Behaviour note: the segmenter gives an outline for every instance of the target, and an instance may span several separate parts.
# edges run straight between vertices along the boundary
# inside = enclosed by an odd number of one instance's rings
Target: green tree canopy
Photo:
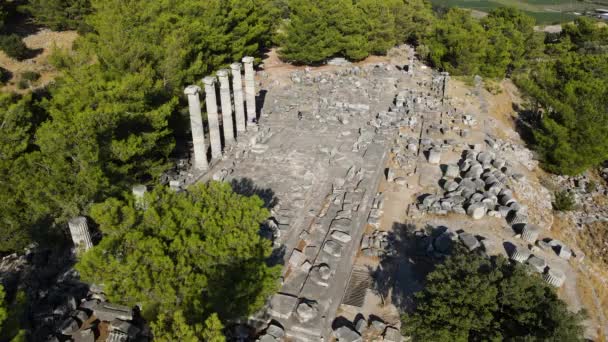
[[[85,16],[91,12],[90,0],[29,0],[22,8],[31,14],[37,24],[44,26],[57,31],[72,29],[84,29],[84,22]]]
[[[584,313],[571,313],[564,302],[559,299],[554,290],[548,287],[541,278],[520,264],[512,265],[502,257],[490,258],[458,249],[455,255],[450,257],[427,276],[425,289],[415,295],[415,310],[412,314],[403,316],[403,333],[412,337],[414,341],[496,341],[511,340],[534,341],[584,341],[581,323]]]
[[[499,8],[491,11],[486,17],[481,20],[474,19],[468,10],[453,8],[437,21],[433,30],[422,39],[423,48],[419,49],[432,65],[456,75],[470,75],[479,74],[490,77],[505,77],[511,71],[522,66],[526,60],[537,56],[542,46],[541,37],[533,31],[534,19],[520,11],[513,8]]]
[[[227,183],[212,182],[208,185],[200,184],[190,186],[186,192],[176,193],[165,187],[159,187],[146,196],[147,210],[137,210],[131,200],[127,201],[112,198],[92,208],[91,215],[104,235],[101,243],[85,254],[76,266],[83,280],[92,283],[103,284],[110,300],[130,305],[141,304],[147,318],[151,319],[160,313],[171,314],[177,310],[182,310],[188,322],[199,322],[215,312],[223,319],[232,319],[246,316],[259,309],[269,294],[276,290],[280,268],[268,267],[265,262],[271,251],[271,243],[258,235],[260,225],[269,215],[258,196],[248,197],[235,194]]]
[[[545,112],[534,134],[534,143],[543,158],[543,166],[551,172],[570,174],[577,174],[608,159],[608,81],[608,28],[595,25],[589,19],[580,18],[574,24],[566,25],[558,41],[547,45],[548,57],[533,64],[527,73],[518,75],[515,83]]]
[[[33,144],[34,138],[35,118],[32,112],[32,97],[28,95],[22,97],[5,93],[0,93],[0,251],[8,252],[24,248],[31,241],[28,226],[34,223],[40,216],[27,210],[27,194],[23,192],[21,178],[24,172],[30,173],[24,166],[24,157]]]
[[[225,338],[222,332],[223,326],[218,318],[217,314],[213,314],[205,321],[204,325],[199,323],[189,325],[181,311],[175,311],[172,316],[168,316],[163,313],[159,314],[157,321],[152,323],[151,326],[155,341],[162,342],[171,342],[175,341],[186,342],[197,342],[201,341],[210,342],[225,342]]]

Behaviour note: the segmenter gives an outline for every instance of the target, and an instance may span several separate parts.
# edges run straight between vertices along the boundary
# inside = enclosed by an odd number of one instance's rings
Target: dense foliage
[[[490,259],[484,256],[460,250],[428,275],[425,289],[415,295],[415,310],[412,314],[403,316],[403,331],[406,336],[412,336],[414,341],[494,341],[511,340],[534,341],[583,341],[582,313],[574,314],[568,311],[566,304],[559,299],[554,290],[544,283],[541,278],[519,264],[513,265],[501,257]]]
[[[608,159],[608,27],[603,27],[586,18],[580,18],[573,24],[566,25],[562,33],[554,40],[549,39],[546,46],[547,58],[534,64],[528,72],[516,78],[517,83],[532,99],[536,106],[534,110],[544,113],[538,122],[539,128],[534,133],[534,145],[542,155],[545,168],[556,173],[577,174]]]
[[[276,290],[280,268],[266,266],[265,261],[271,252],[271,243],[258,235],[259,227],[269,214],[258,197],[247,197],[235,194],[227,183],[212,183],[208,185],[200,184],[190,186],[186,192],[177,193],[165,187],[157,188],[145,198],[146,210],[137,210],[132,200],[126,201],[113,198],[92,207],[91,214],[104,235],[101,243],[85,254],[76,267],[84,280],[92,283],[103,284],[109,299],[131,305],[139,304],[143,306],[143,315],[150,319],[163,313],[155,330],[162,331],[165,326],[180,325],[183,318],[190,322],[199,322],[217,312],[222,319],[233,319],[250,315],[262,306],[267,296]],[[173,316],[173,323],[166,324],[167,315],[173,315],[177,310],[182,311],[184,317]],[[199,329],[195,327],[193,331],[183,334],[196,334]],[[207,325],[215,326],[212,320]]]
[[[298,63],[316,64],[335,56],[341,56],[353,60],[360,60],[371,54],[384,54],[392,47],[407,40],[414,41],[427,29],[433,17],[430,5],[422,0],[384,0],[380,1],[368,0],[355,1],[351,0],[326,1],[320,0],[308,1],[300,0],[290,0],[288,4],[290,13],[289,18],[279,30],[280,54],[283,59]]]
[[[82,31],[85,27],[84,22],[85,16],[91,12],[90,0],[29,0],[22,8],[31,14],[37,24],[59,31],[59,30],[78,29]]]
[[[535,34],[533,30],[534,19],[513,8],[501,8],[491,11],[487,16],[480,20],[473,18],[468,11],[456,8],[450,10],[437,21],[432,32],[424,38],[418,50],[422,57],[428,59],[433,66],[443,69],[455,75],[472,75],[479,74],[491,77],[504,77],[514,69],[522,66],[526,58],[532,58],[542,46],[542,34]]]

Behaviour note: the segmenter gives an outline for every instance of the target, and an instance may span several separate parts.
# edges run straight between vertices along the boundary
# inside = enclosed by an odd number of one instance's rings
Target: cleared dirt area
[[[0,51],[0,66],[10,72],[12,77],[7,82],[0,90],[5,91],[11,91],[21,93],[26,92],[34,88],[43,87],[53,80],[57,76],[57,72],[49,63],[49,57],[55,49],[60,49],[64,50],[72,48],[74,42],[78,36],[77,31],[71,31],[55,32],[47,29],[43,29],[34,34],[27,36],[23,40],[27,47],[37,53],[35,57],[21,61],[15,60],[7,56],[4,52]],[[40,74],[40,78],[25,89],[19,89],[18,83],[21,78],[21,73],[28,72],[35,72]]]

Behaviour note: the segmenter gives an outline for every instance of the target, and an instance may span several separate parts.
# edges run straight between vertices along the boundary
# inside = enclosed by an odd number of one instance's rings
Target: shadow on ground
[[[402,312],[407,312],[413,309],[413,294],[423,289],[425,276],[434,269],[434,263],[430,262],[430,258],[425,257],[425,248],[420,249],[420,240],[414,237],[414,233],[417,229],[415,225],[394,222],[393,229],[394,234],[389,238],[391,254],[383,257],[379,265],[376,269],[370,269],[370,273],[372,277],[372,290],[386,301],[390,298],[390,302],[394,305]]]
[[[230,183],[234,192],[246,196],[251,196],[255,195],[264,201],[264,206],[267,208],[272,208],[278,203],[278,199],[277,199],[273,190],[268,188],[259,187],[249,178],[232,179]]]

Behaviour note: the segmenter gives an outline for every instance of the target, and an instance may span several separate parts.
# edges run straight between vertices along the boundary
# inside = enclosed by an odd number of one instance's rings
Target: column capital
[[[188,85],[184,90],[184,94],[187,95],[197,95],[199,92],[200,94],[201,89],[199,86],[193,85]]]
[[[238,72],[236,73],[240,73],[242,67],[241,63],[234,63],[230,65],[230,67],[233,73]]]
[[[242,62],[246,64],[253,63],[254,61],[254,57],[246,56],[242,58]]]
[[[220,77],[228,77],[229,75],[229,70],[227,69],[221,69],[217,71],[217,76]]]
[[[213,86],[215,84],[216,80],[216,78],[212,76],[207,76],[203,78],[202,81],[206,86]]]

